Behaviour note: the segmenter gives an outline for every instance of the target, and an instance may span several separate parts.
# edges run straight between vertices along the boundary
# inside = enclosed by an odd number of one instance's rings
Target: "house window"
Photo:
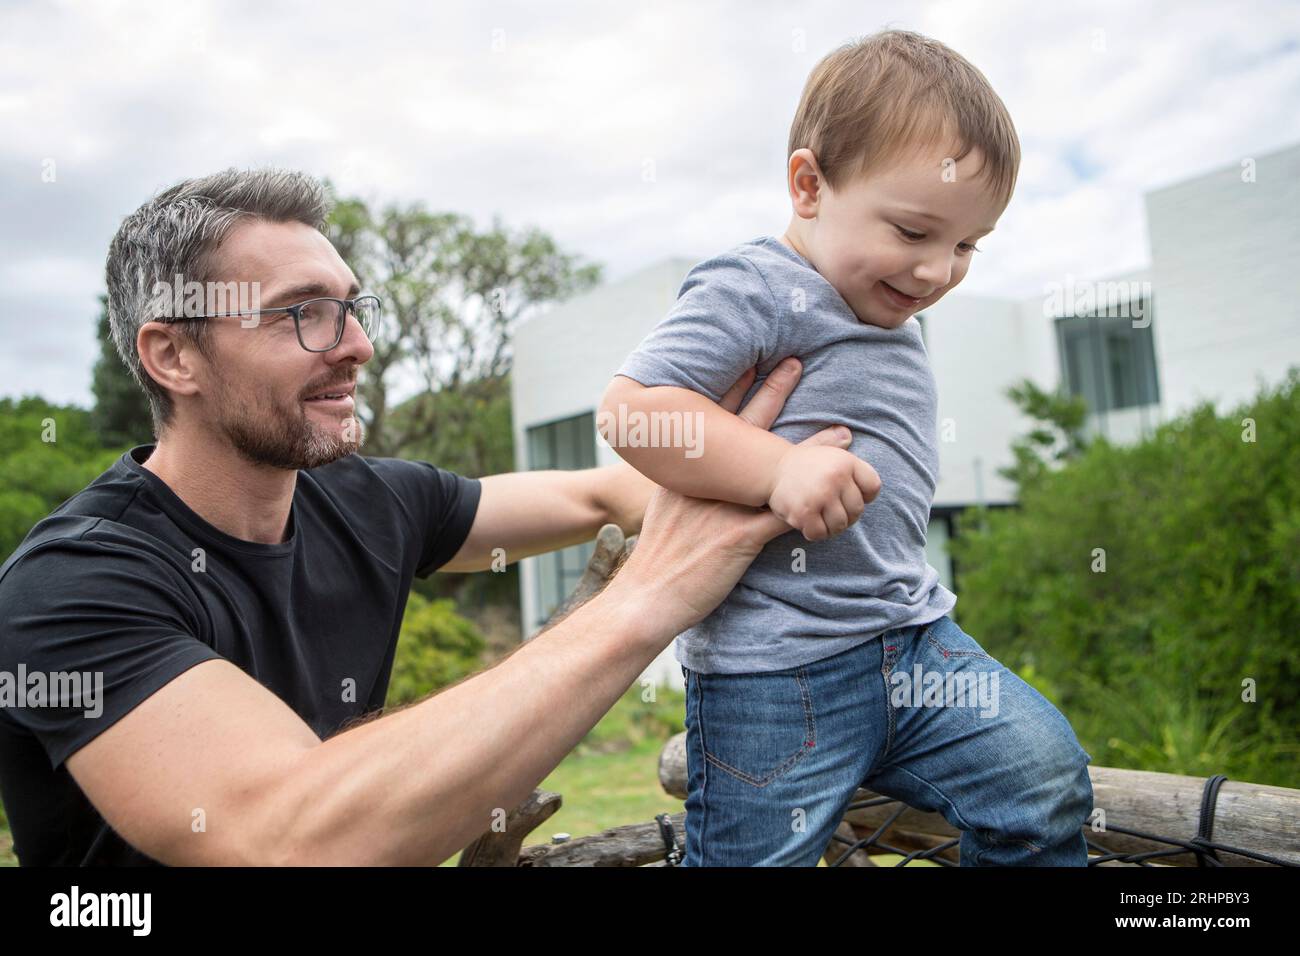
[[[594,413],[590,412],[573,417],[527,429],[528,466],[530,470],[562,469],[572,470],[596,467],[596,457]],[[541,627],[573,590],[583,573],[594,550],[594,542],[587,542],[563,550],[536,556],[535,595],[538,618],[533,622],[533,627]]]
[[[1132,318],[1127,316],[1090,315],[1065,317],[1056,320],[1063,378],[1069,393],[1085,398],[1090,413],[1097,416],[1120,409],[1159,404],[1159,395],[1151,323],[1136,328]]]
[[[951,535],[951,521],[946,511],[932,510],[928,526],[925,551],[927,563],[939,573],[939,583],[955,593],[953,561],[950,556],[948,545]]]

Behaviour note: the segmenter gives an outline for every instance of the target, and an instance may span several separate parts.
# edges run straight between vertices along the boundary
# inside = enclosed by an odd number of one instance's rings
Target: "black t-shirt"
[[[351,455],[316,469],[298,471],[286,541],[274,545],[242,541],[218,530],[197,515],[157,476],[140,466],[154,448],[143,444],[124,454],[110,469],[36,525],[0,570],[0,681],[9,673],[9,702],[0,683],[0,787],[20,864],[27,865],[121,865],[154,863],[109,828],[64,766],[66,759],[187,668],[217,657],[234,663],[287,703],[322,739],[384,704],[402,618],[413,575],[427,576],[451,559],[467,538],[480,499],[481,483],[423,462]],[[61,706],[33,706],[35,694],[14,695],[24,671],[28,692],[39,686],[32,675],[82,673],[88,694],[102,673],[97,716],[92,698],[72,698],[65,683]]]

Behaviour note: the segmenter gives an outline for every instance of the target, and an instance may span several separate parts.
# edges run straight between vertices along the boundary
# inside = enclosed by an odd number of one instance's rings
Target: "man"
[[[37,526],[0,570],[0,674],[91,675],[103,686],[99,701],[61,699],[0,708],[0,787],[22,864],[437,864],[491,827],[494,812],[515,807],[563,759],[675,635],[702,618],[726,595],[764,543],[789,527],[767,512],[668,494],[625,467],[465,478],[424,463],[354,455],[363,441],[352,398],[358,371],[371,356],[376,308],[322,232],[327,206],[318,182],[295,172],[232,170],[168,188],[123,221],[107,260],[110,319],[117,349],[151,400],[157,441],[133,450]],[[642,535],[634,553],[603,592],[490,669],[414,705],[371,720],[384,701],[405,602],[414,574],[487,569],[500,548],[509,561],[590,539],[608,521]],[[181,280],[258,290],[257,310],[161,310],[160,284]],[[791,359],[740,415],[755,427],[769,428],[799,376]],[[725,405],[733,413],[754,379],[751,371],[728,394]],[[847,431],[828,429],[808,441],[848,446]]]

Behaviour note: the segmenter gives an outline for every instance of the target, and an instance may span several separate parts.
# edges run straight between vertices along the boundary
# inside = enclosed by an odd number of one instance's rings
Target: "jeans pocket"
[[[754,787],[764,787],[790,770],[816,743],[816,731],[808,675],[804,666],[783,671],[746,674],[694,674],[696,731],[700,736],[701,748],[707,763]]]
[[[946,660],[970,659],[988,661],[995,660],[973,639],[946,615],[927,630],[925,638],[930,648],[937,652]]]

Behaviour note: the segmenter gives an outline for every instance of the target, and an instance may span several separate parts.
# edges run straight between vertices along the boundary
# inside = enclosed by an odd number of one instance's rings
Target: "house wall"
[[[1300,145],[1254,158],[1254,182],[1243,182],[1244,167],[1235,163],[1146,194],[1145,201],[1152,256],[1152,275],[1156,304],[1155,338],[1164,412],[1171,417],[1209,399],[1221,413],[1258,392],[1258,378],[1273,383],[1284,378],[1288,365],[1300,363],[1300,172]]]

